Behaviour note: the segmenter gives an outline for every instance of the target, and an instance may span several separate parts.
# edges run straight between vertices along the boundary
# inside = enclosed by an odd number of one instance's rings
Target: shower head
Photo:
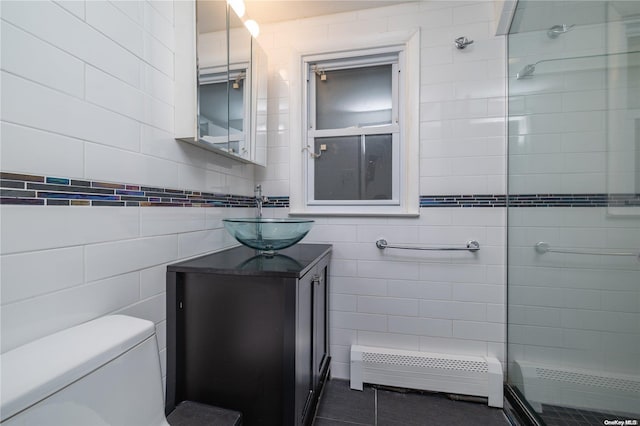
[[[535,64],[528,64],[518,73],[516,75],[516,79],[522,79],[526,77],[530,76],[534,73],[535,69]]]
[[[572,29],[575,25],[576,24],[570,25],[562,24],[560,25],[555,25],[550,28],[547,32],[548,37],[554,39],[558,37],[560,35],[566,33]]]

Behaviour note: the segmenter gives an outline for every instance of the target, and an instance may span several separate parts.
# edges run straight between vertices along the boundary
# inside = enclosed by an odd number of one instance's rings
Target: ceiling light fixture
[[[227,0],[227,2],[235,12],[238,16],[241,19],[244,15],[246,10],[245,5],[243,0]]]
[[[259,34],[260,30],[259,25],[255,20],[250,19],[246,21],[245,20],[244,24],[247,29],[251,34],[254,38],[257,38]]]

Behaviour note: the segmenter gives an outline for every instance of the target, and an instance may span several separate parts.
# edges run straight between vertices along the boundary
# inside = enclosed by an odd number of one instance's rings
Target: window
[[[357,215],[418,214],[418,142],[419,62],[418,49],[408,49],[408,43],[396,46],[326,54],[302,56],[304,84],[303,96],[301,178],[300,186],[302,197],[296,200],[296,187],[292,185],[292,214],[352,214]],[[411,50],[416,56],[410,62],[407,50]],[[414,77],[409,85],[408,75]]]
[[[399,173],[400,169],[399,152],[398,85],[399,74],[398,57],[396,53],[354,60],[339,60],[309,63],[309,110],[307,137],[307,144],[309,148],[308,203],[320,205],[358,204],[363,205],[399,205]]]

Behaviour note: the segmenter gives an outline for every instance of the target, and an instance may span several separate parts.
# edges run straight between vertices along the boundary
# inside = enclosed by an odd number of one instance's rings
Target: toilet
[[[154,324],[149,321],[122,315],[113,315],[104,317],[67,329],[16,348],[0,356],[1,379],[0,384],[0,425],[7,426],[47,425],[72,426],[130,425],[135,426],[169,426],[164,415],[164,403],[160,362]]]

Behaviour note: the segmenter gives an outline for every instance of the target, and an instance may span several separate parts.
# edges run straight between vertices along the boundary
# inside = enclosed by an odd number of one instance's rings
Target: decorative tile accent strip
[[[202,192],[107,182],[79,180],[62,177],[41,176],[1,172],[0,177],[0,204],[64,206],[82,206],[153,207],[157,206],[186,207],[255,207],[255,199],[250,196]],[[273,197],[269,202],[265,203],[264,207],[288,207],[288,197]]]
[[[69,179],[64,178],[48,177],[47,177],[45,181],[47,182],[45,183],[52,184],[69,185]]]
[[[609,194],[609,206],[614,207],[640,207],[640,192],[635,194]]]
[[[518,194],[508,195],[508,207],[625,207],[640,206],[640,194],[611,194],[601,193],[599,194]],[[488,195],[434,195],[420,196],[420,208],[435,207],[507,207],[505,195],[490,194]]]
[[[287,196],[272,196],[274,197],[269,196],[267,201],[263,203],[263,207],[266,208],[272,208],[289,207],[289,197]]]
[[[428,195],[420,196],[420,208],[433,207],[505,207],[505,195],[490,194],[486,195]]]
[[[8,173],[2,172],[0,176],[1,179],[13,180],[26,181],[40,182],[44,182],[44,178],[43,176],[31,175],[11,173]]]
[[[0,177],[0,204],[35,205],[146,207],[162,206],[177,207],[255,207],[255,199],[251,196],[246,196],[152,187],[130,184],[80,180],[63,177],[43,176],[1,172]],[[508,207],[640,207],[640,194],[520,194],[508,195]],[[443,207],[507,207],[507,196],[499,194],[472,194],[468,195],[420,195],[420,208]],[[276,208],[289,207],[289,196],[271,196],[262,206],[266,208]]]
[[[43,205],[45,204],[44,200],[35,199],[31,198],[10,198],[0,197],[0,204],[6,204],[29,205]]]
[[[509,207],[629,207],[640,206],[640,194],[634,194],[630,193],[624,194],[614,194],[599,193],[597,194],[518,194],[509,196]]]

